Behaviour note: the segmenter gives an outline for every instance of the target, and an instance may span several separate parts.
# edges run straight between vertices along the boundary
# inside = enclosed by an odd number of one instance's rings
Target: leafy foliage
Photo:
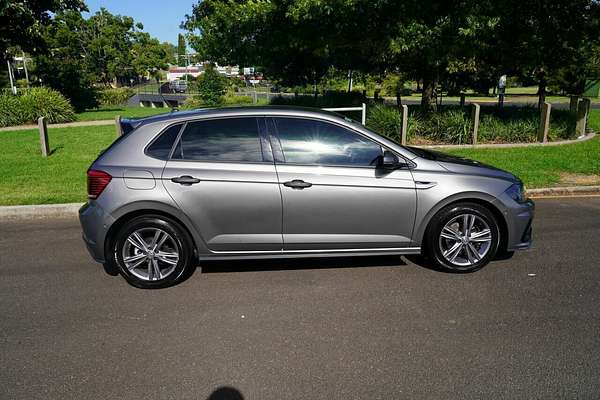
[[[23,50],[33,53],[37,53],[45,48],[45,42],[43,38],[43,27],[51,23],[52,19],[52,14],[67,10],[85,11],[86,7],[83,1],[79,0],[48,0],[26,1],[8,1],[4,0],[0,2],[0,55],[4,56],[7,50],[12,47],[19,47]]]
[[[424,113],[415,107],[411,107],[408,120],[408,133],[407,138],[409,142],[440,144],[467,144],[472,142],[472,126],[468,110],[453,106],[447,106],[434,113]],[[494,107],[482,107],[478,135],[479,143],[503,143],[536,142],[540,117],[537,107],[506,107],[500,110]],[[395,141],[400,143],[400,113],[397,108],[380,105],[376,105],[369,108],[367,127]],[[575,119],[567,110],[553,110],[551,117],[551,124],[549,132],[549,140],[557,140],[573,138]]]
[[[597,51],[597,39],[600,35],[600,3],[595,0],[558,0],[550,2],[535,0],[465,0],[457,2],[437,0],[408,0],[400,2],[393,0],[278,0],[238,0],[234,1],[204,0],[197,3],[182,25],[189,31],[190,45],[204,57],[223,64],[261,65],[268,76],[287,86],[317,84],[332,68],[375,76],[382,73],[400,73],[403,77],[423,82],[422,106],[427,110],[435,108],[436,92],[439,86],[454,94],[467,87],[486,93],[495,86],[500,75],[515,75],[538,83],[543,94],[549,80],[563,91],[580,92],[582,79],[600,63],[586,63]],[[386,83],[386,90],[395,89]]]
[[[226,78],[217,72],[213,65],[208,65],[202,75],[197,78],[197,88],[199,93],[199,97],[206,106],[217,106],[222,104],[227,84]]]
[[[73,108],[67,99],[61,94],[55,90],[43,87],[28,89],[22,94],[17,96],[7,93],[0,95],[0,126],[5,126],[20,125],[26,123],[32,123],[42,116],[46,117],[48,121],[52,123],[73,121],[76,117]]]
[[[129,84],[140,76],[157,76],[159,70],[167,67],[168,47],[141,30],[141,24],[136,24],[131,17],[117,16],[111,14],[104,8],[86,20],[78,11],[59,12],[54,18],[51,24],[44,29],[44,36],[50,52],[36,56],[34,73],[44,84],[54,88],[67,96],[78,110],[95,107],[97,104],[92,87],[98,83],[108,86],[118,84]]]
[[[98,90],[97,95],[98,102],[102,106],[118,106],[126,104],[130,97],[134,95],[134,90],[130,88],[126,87],[120,88],[107,88]]]

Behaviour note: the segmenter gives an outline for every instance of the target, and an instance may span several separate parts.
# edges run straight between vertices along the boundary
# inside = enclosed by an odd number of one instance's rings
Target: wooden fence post
[[[480,117],[480,105],[475,103],[472,103],[473,108],[472,109],[471,117],[472,125],[472,143],[473,145],[477,145],[478,137],[479,121]]]
[[[118,115],[115,117],[115,121],[116,135],[117,137],[121,136],[123,132],[122,133],[121,121],[121,117],[122,116]]]
[[[583,99],[578,102],[577,112],[576,133],[581,136],[585,135],[586,131],[587,119],[591,102],[589,99]]]
[[[402,108],[401,123],[401,142],[402,146],[407,144],[408,124],[407,125],[408,117],[408,106],[406,105],[402,105],[401,108]]]
[[[570,96],[570,102],[569,109],[572,114],[576,114],[578,110],[578,104],[580,100],[580,97],[578,96]]]
[[[538,134],[538,141],[542,143],[547,142],[550,124],[551,104],[545,101],[542,106],[540,124]]]
[[[48,136],[47,123],[45,117],[39,117],[38,120],[39,137],[40,137],[41,152],[43,157],[48,157],[49,153],[50,153],[49,148],[49,141]]]

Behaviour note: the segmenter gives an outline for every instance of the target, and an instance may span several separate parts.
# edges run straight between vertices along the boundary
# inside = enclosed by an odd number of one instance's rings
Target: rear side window
[[[257,122],[256,118],[228,118],[214,120],[191,122],[186,125],[172,158],[176,159],[202,161],[256,162],[262,162],[263,158]]]
[[[351,166],[359,167],[375,166],[383,153],[380,145],[354,132],[334,124],[315,120],[295,118],[274,118],[286,163]]]
[[[146,152],[149,156],[154,157],[160,159],[167,160],[174,143],[181,128],[183,124],[177,124],[168,128],[147,148]]]

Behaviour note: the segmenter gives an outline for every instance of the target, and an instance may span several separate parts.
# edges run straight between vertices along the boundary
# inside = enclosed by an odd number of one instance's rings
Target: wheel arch
[[[128,221],[134,218],[145,215],[159,215],[171,219],[180,225],[191,237],[195,252],[194,257],[198,259],[198,255],[205,247],[204,241],[196,231],[192,223],[179,209],[163,203],[155,202],[136,202],[123,207],[112,214],[115,219],[107,231],[104,242],[104,253],[106,261],[110,259],[110,253],[112,245],[116,232]]]
[[[499,251],[505,251],[507,246],[508,236],[508,224],[504,215],[495,203],[496,199],[492,196],[485,193],[473,192],[468,193],[463,193],[451,196],[439,202],[433,207],[430,210],[423,219],[416,233],[415,241],[424,247],[424,239],[430,226],[431,221],[436,214],[445,207],[461,203],[474,203],[486,208],[492,213],[498,225],[500,232],[500,236]]]

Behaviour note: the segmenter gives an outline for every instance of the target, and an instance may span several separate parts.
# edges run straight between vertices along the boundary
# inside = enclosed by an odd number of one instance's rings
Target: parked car
[[[176,80],[169,82],[169,88],[171,92],[176,93],[184,93],[188,90],[188,85],[186,81],[182,80]]]
[[[487,264],[498,254],[530,247],[534,202],[525,198],[521,181],[510,173],[472,161],[421,149],[401,146],[370,131],[358,123],[333,113],[304,108],[251,107],[200,110],[167,114],[139,120],[123,121],[123,135],[95,160],[88,171],[88,202],[79,211],[84,240],[94,260],[115,266],[129,283],[139,288],[157,288],[176,284],[186,271],[207,260],[289,257],[392,255],[424,255],[438,268],[455,272],[475,271]]]

